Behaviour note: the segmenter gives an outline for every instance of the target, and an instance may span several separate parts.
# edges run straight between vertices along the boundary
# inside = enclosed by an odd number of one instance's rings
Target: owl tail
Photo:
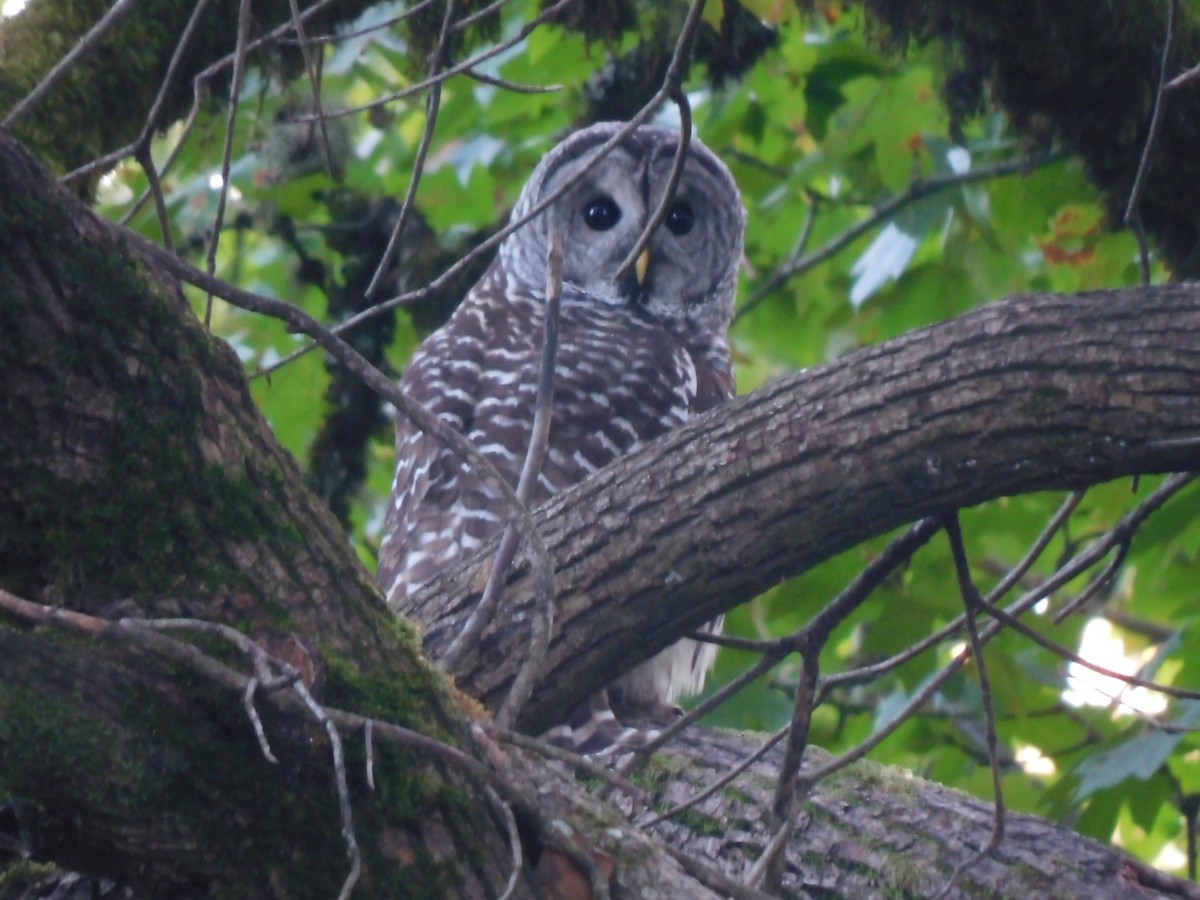
[[[566,724],[551,729],[543,735],[543,739],[557,746],[584,755],[603,759],[642,746],[659,736],[660,731],[628,727],[622,724],[613,711],[607,691],[602,690],[576,709]]]

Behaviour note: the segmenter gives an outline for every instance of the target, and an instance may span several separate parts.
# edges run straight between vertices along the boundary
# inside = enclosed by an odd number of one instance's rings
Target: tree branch
[[[1191,285],[1067,295],[1016,296],[779,381],[700,418],[558,496],[535,514],[557,567],[558,627],[547,661],[548,677],[527,708],[526,728],[546,728],[607,678],[657,651],[719,613],[868,538],[938,512],[1023,492],[1075,488],[1127,475],[1191,469],[1200,463],[1200,378],[1200,289]],[[485,636],[479,652],[454,671],[461,686],[491,705],[502,697],[527,640],[523,618],[532,603],[528,577],[523,569],[510,575],[500,626]],[[427,651],[436,658],[477,598],[478,557],[448,573],[413,600],[412,613],[424,626]]]

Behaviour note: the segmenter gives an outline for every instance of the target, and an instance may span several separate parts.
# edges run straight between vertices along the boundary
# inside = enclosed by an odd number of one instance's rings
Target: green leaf
[[[1183,733],[1170,733],[1160,730],[1147,730],[1138,737],[1096,754],[1081,763],[1075,770],[1081,781],[1076,793],[1081,800],[1130,778],[1147,779],[1165,765],[1172,752],[1183,738]],[[1190,729],[1200,722],[1200,701],[1180,701],[1178,712],[1170,724],[1175,728]]]

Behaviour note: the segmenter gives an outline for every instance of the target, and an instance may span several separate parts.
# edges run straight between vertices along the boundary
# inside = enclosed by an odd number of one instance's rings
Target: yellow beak
[[[639,286],[644,282],[645,277],[650,261],[650,252],[648,248],[643,250],[635,262],[635,273]]]

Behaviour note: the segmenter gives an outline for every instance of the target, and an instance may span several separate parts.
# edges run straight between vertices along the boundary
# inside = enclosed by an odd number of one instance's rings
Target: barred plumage
[[[534,409],[543,329],[546,248],[552,228],[564,239],[564,271],[552,422],[546,458],[533,496],[534,505],[733,394],[734,384],[726,333],[731,319],[745,217],[733,180],[722,163],[695,138],[669,214],[648,245],[649,266],[618,281],[617,268],[633,246],[665,187],[679,135],[661,128],[641,127],[597,163],[596,152],[621,126],[605,122],[572,135],[543,160],[524,189],[512,216],[519,217],[574,176],[583,176],[543,213],[502,243],[497,259],[444,326],[420,346],[401,382],[412,397],[469,437],[515,486],[528,445]],[[504,513],[488,485],[449,451],[402,419],[397,422],[397,468],[380,557],[380,583],[395,606],[459,556],[476,548],[505,527]],[[673,704],[679,695],[700,690],[715,649],[684,640],[633,670],[615,683],[626,702],[641,706]]]

